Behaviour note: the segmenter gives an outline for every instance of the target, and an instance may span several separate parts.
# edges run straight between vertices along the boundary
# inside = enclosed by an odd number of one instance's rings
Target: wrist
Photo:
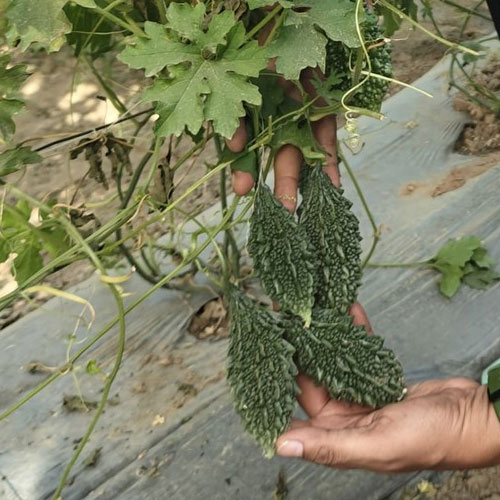
[[[467,419],[469,428],[471,428],[469,449],[474,450],[470,458],[472,462],[469,466],[476,467],[485,467],[500,464],[500,423],[493,405],[489,400],[488,393],[488,389],[486,385],[480,385],[475,391],[470,409],[470,413]]]
[[[444,454],[437,467],[441,469],[468,469],[485,467],[500,464],[500,424],[494,408],[489,400],[487,386],[483,385],[478,385],[461,390],[455,394],[454,416],[449,415],[448,419],[450,432],[447,439],[448,445]]]
[[[491,401],[488,400],[488,427],[486,431],[487,435],[491,437],[492,453],[493,457],[493,461],[492,465],[500,464],[500,418],[498,410]]]

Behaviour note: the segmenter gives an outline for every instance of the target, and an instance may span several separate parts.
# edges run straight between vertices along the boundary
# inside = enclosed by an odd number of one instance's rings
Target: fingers
[[[245,118],[240,118],[240,124],[236,131],[231,139],[226,139],[227,146],[232,152],[237,153],[243,151],[246,146],[248,140],[248,136],[245,124]]]
[[[243,196],[247,194],[254,186],[254,180],[251,174],[247,172],[239,171],[235,170],[232,175],[232,184],[233,190],[236,195]]]
[[[278,439],[276,446],[277,454],[286,457],[301,458],[319,464],[339,468],[359,468],[374,469],[372,458],[376,464],[378,456],[384,453],[382,443],[375,433],[371,431],[371,426],[339,430],[331,430],[308,426],[303,426],[288,431]]]
[[[253,188],[254,182],[252,175],[247,172],[237,171],[233,171],[232,178],[232,186],[235,194],[242,196],[245,195]],[[244,118],[240,118],[240,125],[231,139],[226,139],[226,145],[233,153],[238,153],[244,150],[248,140],[248,136]]]
[[[365,326],[367,333],[369,334],[373,333],[373,331],[366,312],[362,306],[357,302],[352,305],[349,313],[353,318],[353,322],[355,326]]]
[[[299,374],[296,379],[296,380],[302,392],[296,397],[300,405],[309,417],[315,417],[321,412],[328,403],[330,399],[329,395],[326,389],[316,385],[312,379],[305,375]]]
[[[274,163],[275,179],[275,186],[274,190],[276,198],[282,202],[286,209],[293,213],[297,204],[297,191],[302,160],[302,155],[299,149],[291,145],[285,145],[277,152]]]
[[[325,171],[330,178],[332,182],[336,187],[340,187],[340,178],[337,161],[337,154],[336,137],[337,133],[336,118],[333,116],[328,116],[312,124],[313,132],[317,141],[327,154],[326,157],[326,162]]]
[[[294,418],[293,418],[291,422],[290,429],[297,429],[311,426],[311,424],[309,420],[305,420]]]
[[[433,394],[437,394],[441,393],[445,390],[452,389],[474,389],[480,386],[475,380],[462,377],[455,377],[455,378],[436,380],[429,380],[413,384],[408,387],[408,391],[405,399],[409,399],[421,397]]]

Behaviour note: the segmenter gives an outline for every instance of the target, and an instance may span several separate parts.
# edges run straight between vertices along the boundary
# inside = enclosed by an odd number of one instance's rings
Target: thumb
[[[303,427],[286,432],[278,440],[276,444],[277,454],[284,457],[302,458],[315,463],[340,468],[364,468],[370,464],[380,450],[379,444],[373,434],[366,430],[352,429],[331,430],[314,427]]]

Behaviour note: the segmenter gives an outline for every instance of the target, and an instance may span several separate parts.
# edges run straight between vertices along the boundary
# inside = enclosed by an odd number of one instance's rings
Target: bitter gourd
[[[247,249],[253,260],[255,271],[266,293],[274,300],[278,301],[282,309],[293,313],[301,317],[309,325],[314,299],[313,257],[304,228],[299,226],[294,218],[273,195],[268,186],[262,184],[258,186],[253,213],[251,218]]]
[[[355,326],[348,310],[356,298],[361,276],[359,223],[351,210],[351,204],[343,195],[342,190],[334,187],[321,166],[303,165],[300,186],[302,198],[298,223],[274,197],[265,184],[258,187],[250,228],[248,246],[257,273],[266,292],[281,304],[282,312],[274,315],[262,310],[233,286],[229,287],[229,307],[231,318],[228,379],[233,392],[235,405],[247,430],[261,443],[267,457],[273,455],[275,441],[290,423],[297,387],[293,378],[298,366],[299,370],[327,389],[333,398],[378,407],[397,401],[403,397],[405,389],[402,367],[392,351],[384,347],[382,337],[367,334],[364,327]]]
[[[363,327],[355,326],[350,315],[339,316],[336,311],[325,309],[314,309],[311,326],[306,330],[293,318],[286,322],[287,337],[297,350],[296,358],[299,370],[326,388],[332,397],[374,407],[380,407],[400,399],[404,392],[404,379],[401,365],[391,350],[383,347],[384,339],[375,335],[368,335]]]
[[[384,41],[384,30],[378,23],[378,16],[367,12],[362,28],[365,46],[368,50],[371,66],[371,72],[391,79],[393,73],[391,51],[390,45]],[[341,42],[335,42],[330,40],[327,45],[326,72],[327,77],[333,74],[337,77],[336,83],[331,89],[346,92],[353,88],[353,78],[355,74],[355,67],[358,55],[356,49],[349,48]],[[348,104],[353,106],[379,112],[390,82],[370,76],[354,94]],[[364,61],[361,69],[368,71],[368,63]],[[365,76],[359,74],[359,81],[365,80]]]
[[[312,166],[304,165],[301,171],[300,187],[303,200],[299,209],[299,226],[304,228],[311,247],[314,253],[315,271],[315,308],[334,309],[338,315],[346,315],[355,300],[361,277],[360,255],[361,251],[360,242],[359,222],[351,210],[352,203],[344,197],[342,189],[335,187],[321,166]]]
[[[266,311],[261,308],[235,287],[231,285],[227,293],[231,318],[230,341],[228,355],[228,381],[232,390],[234,405],[240,416],[247,431],[261,444],[267,457],[274,455],[274,445],[276,440],[288,427],[295,404],[295,396],[299,391],[294,379],[297,369],[293,361],[294,348],[285,340],[283,327]]]

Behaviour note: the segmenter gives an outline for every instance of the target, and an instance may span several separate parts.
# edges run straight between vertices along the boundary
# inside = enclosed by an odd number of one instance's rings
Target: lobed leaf
[[[166,29],[155,23],[146,23],[145,29],[149,39],[137,41],[135,47],[127,47],[121,56],[121,60],[135,68],[144,68],[149,77],[168,67],[168,76],[159,78],[144,94],[143,101],[157,101],[159,117],[155,131],[159,136],[180,135],[185,129],[196,136],[204,121],[212,121],[215,132],[227,138],[232,136],[239,124],[239,118],[245,115],[244,103],[260,105],[261,95],[257,87],[248,81],[248,77],[257,77],[268,61],[267,50],[253,42],[247,43],[245,29],[242,23],[235,23],[234,13],[225,12],[211,18],[207,30],[203,29],[205,6],[201,3],[194,7],[187,4],[171,3],[168,10],[169,22]]]
[[[23,52],[33,43],[37,42],[49,52],[58,51],[65,41],[64,35],[71,31],[71,25],[62,9],[68,0],[16,0],[10,2],[6,15],[9,22],[9,28],[6,34],[7,39],[11,45],[19,41],[19,47]]]

